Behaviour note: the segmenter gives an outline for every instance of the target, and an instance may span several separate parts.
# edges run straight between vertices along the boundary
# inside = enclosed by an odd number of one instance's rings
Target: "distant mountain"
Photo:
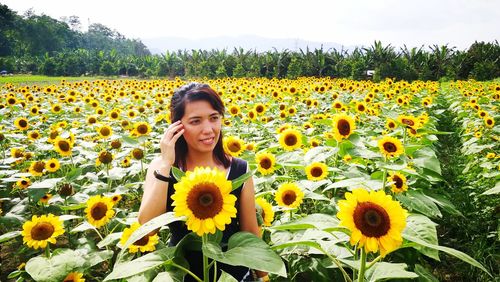
[[[199,49],[208,50],[215,49],[232,51],[235,48],[241,47],[245,50],[254,50],[261,52],[273,50],[273,47],[280,51],[287,49],[291,51],[299,51],[299,49],[305,50],[308,46],[310,50],[318,49],[322,46],[325,51],[331,48],[339,50],[344,49],[352,50],[356,46],[344,46],[340,44],[332,42],[316,42],[299,39],[284,39],[268,38],[251,35],[243,36],[227,36],[207,38],[193,40],[185,38],[175,37],[143,38],[142,41],[149,49],[154,54],[159,54],[168,51]]]

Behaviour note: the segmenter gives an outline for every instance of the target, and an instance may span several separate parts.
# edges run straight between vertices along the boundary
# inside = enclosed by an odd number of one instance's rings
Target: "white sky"
[[[227,0],[198,1],[192,0],[173,1],[163,0],[154,1],[150,0],[135,1],[123,0],[87,0],[83,1],[59,0],[0,0],[11,9],[22,14],[31,7],[37,15],[43,13],[55,18],[74,15],[79,16],[84,28],[90,23],[100,23],[118,31],[129,38],[150,38],[172,36],[195,39],[219,36],[255,35],[272,38],[290,38],[321,42],[333,42],[345,45],[370,45],[376,40],[381,40],[384,46],[388,44],[399,46],[405,44],[410,47],[434,44],[448,44],[462,50],[467,48],[475,41],[500,41],[500,1],[496,0],[378,0],[332,0],[328,1],[312,0],[303,1],[287,0],[253,0],[249,1]]]

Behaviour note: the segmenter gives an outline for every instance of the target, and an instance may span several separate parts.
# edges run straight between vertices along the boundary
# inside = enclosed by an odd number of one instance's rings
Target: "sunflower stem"
[[[382,188],[385,193],[385,189],[387,178],[387,166],[386,168],[387,162],[387,157],[384,157],[384,167],[383,180],[383,184]]]
[[[206,257],[203,253],[203,264],[204,282],[209,282],[209,272],[208,257]],[[207,236],[208,235],[204,234],[202,236],[202,242],[203,246],[206,245],[207,241]]]
[[[366,270],[370,269],[373,265],[381,259],[382,259],[382,256],[380,255],[372,261],[367,265]]]
[[[360,282],[364,281],[364,276],[366,268],[366,253],[365,248],[361,248],[361,258],[360,260],[361,264],[358,278],[358,282]]]
[[[48,242],[47,245],[45,249],[45,256],[48,258],[50,258],[50,246]]]
[[[407,131],[406,125],[403,130],[403,147],[406,145]]]
[[[111,190],[111,180],[109,174],[109,164],[106,164],[106,168],[107,180],[108,192],[112,191]]]
[[[217,263],[214,259],[213,263],[214,261],[214,273],[213,282],[216,282],[217,280]]]
[[[173,262],[170,262],[171,265],[180,269],[184,271],[188,274],[192,276],[195,280],[199,282],[203,282],[203,280],[202,280],[192,272],[190,270],[183,267]]]

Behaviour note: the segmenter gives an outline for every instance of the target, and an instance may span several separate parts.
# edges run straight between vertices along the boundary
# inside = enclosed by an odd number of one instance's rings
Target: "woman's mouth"
[[[214,140],[214,137],[210,137],[208,138],[202,139],[200,140],[203,144],[208,145],[209,145],[213,144]]]

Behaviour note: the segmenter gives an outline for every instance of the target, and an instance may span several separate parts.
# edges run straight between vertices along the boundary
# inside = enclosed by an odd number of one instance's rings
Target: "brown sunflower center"
[[[491,119],[487,119],[486,122],[489,126],[490,125],[493,123],[493,120]]]
[[[48,165],[52,168],[55,168],[56,166],[56,164],[55,163],[51,163]]]
[[[99,154],[99,161],[104,164],[110,164],[113,159],[112,153],[105,151]]]
[[[238,109],[234,107],[232,108],[231,109],[231,114],[233,114],[233,115],[238,113]]]
[[[346,136],[350,134],[350,125],[348,121],[344,119],[340,119],[338,122],[337,127],[341,135]]]
[[[256,108],[256,110],[258,113],[262,113],[264,111],[264,107],[262,105],[258,105]]]
[[[22,127],[26,127],[28,124],[26,120],[25,119],[21,119],[20,121],[19,119],[19,125]]]
[[[148,244],[149,240],[149,235],[147,235],[143,237],[134,243],[134,245],[139,246],[144,246]]]
[[[147,125],[143,124],[139,125],[137,128],[137,132],[141,134],[146,134],[148,132],[148,128]]]
[[[314,177],[320,177],[323,173],[323,169],[320,167],[313,167],[311,170],[311,175]]]
[[[58,142],[58,146],[60,150],[64,152],[68,152],[70,150],[70,146],[69,142],[68,142],[65,140],[61,140]]]
[[[401,189],[403,186],[403,180],[398,176],[396,175],[392,177],[392,179],[395,183],[396,188]]]
[[[33,132],[31,135],[32,138],[37,139],[39,136],[38,132]]]
[[[102,127],[104,128],[101,128],[100,132],[102,136],[109,136],[111,134],[111,130],[107,127]]]
[[[193,213],[195,217],[201,219],[212,218],[216,215],[222,210],[223,204],[223,198],[220,192],[218,187],[213,183],[201,183],[194,186],[187,196],[187,201],[188,207]]]
[[[92,207],[91,211],[91,215],[94,220],[98,220],[102,219],[106,215],[108,208],[106,204],[99,202]]]
[[[241,146],[239,142],[233,141],[235,142],[230,142],[228,145],[228,149],[232,152],[239,152],[241,150]]]
[[[402,123],[410,126],[414,126],[415,124],[415,122],[413,120],[409,119],[407,119],[403,118],[402,121]]]
[[[117,149],[121,147],[121,142],[117,140],[115,140],[111,142],[111,147],[115,149]]]
[[[358,110],[362,112],[365,111],[365,106],[363,105],[358,105]]]
[[[111,114],[111,118],[115,119],[118,118],[118,113],[116,112],[112,112]]]
[[[290,134],[286,135],[284,139],[284,143],[288,146],[293,146],[297,144],[298,140],[296,135],[294,134]]]
[[[387,152],[392,153],[397,151],[397,148],[395,144],[390,142],[385,142],[383,145],[384,150]]]
[[[272,164],[271,160],[268,158],[266,157],[261,160],[260,161],[259,163],[262,168],[267,169],[271,168]]]
[[[43,172],[43,171],[45,167],[45,163],[42,161],[37,161],[34,166],[33,168],[36,172],[40,173]]]
[[[54,226],[51,224],[47,222],[39,222],[33,227],[31,231],[31,235],[32,239],[42,241],[40,240],[45,240],[51,237],[55,230]]]
[[[361,232],[364,235],[368,237],[376,237],[378,238],[386,235],[390,228],[390,219],[388,214],[384,208],[374,203],[370,202],[362,202],[357,205],[354,211],[353,216],[354,222],[356,226]]]
[[[294,203],[297,197],[296,193],[294,191],[288,190],[283,193],[282,198],[283,203],[288,206]]]
[[[135,159],[139,160],[143,158],[144,156],[143,151],[140,149],[137,148],[133,150],[132,154]]]

